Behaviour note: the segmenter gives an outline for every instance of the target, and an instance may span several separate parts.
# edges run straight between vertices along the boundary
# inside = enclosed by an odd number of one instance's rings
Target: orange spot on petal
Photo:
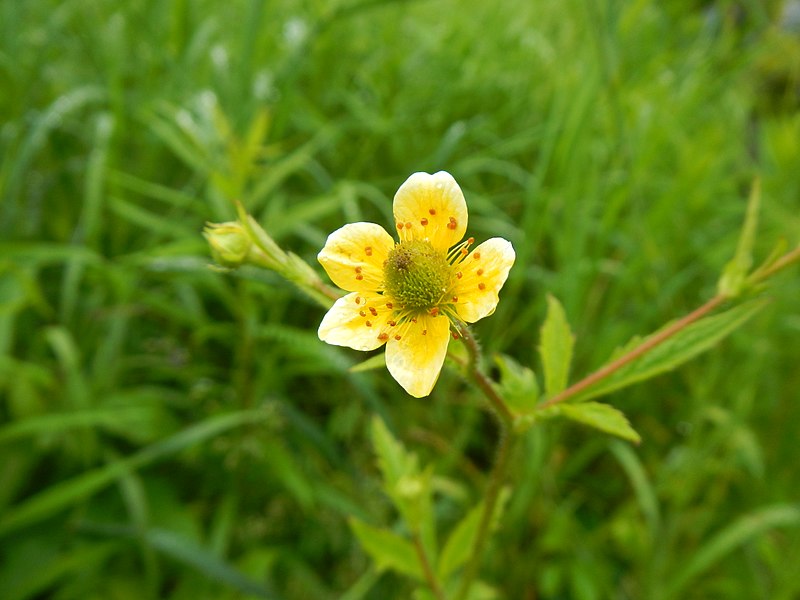
[[[389,336],[387,333],[382,333],[378,335],[378,339],[382,341],[384,341],[388,340]]]
[[[360,273],[355,276],[356,280],[358,280],[360,281],[364,279],[364,276]]]
[[[373,307],[370,307],[369,309],[370,313],[374,316],[377,316],[378,314],[377,310]]]
[[[365,323],[366,326],[368,327],[372,327],[372,325],[371,321],[367,320]]]
[[[429,209],[429,214],[432,215],[436,215],[436,210],[434,208],[430,208],[432,209]]]
[[[484,271],[482,268],[480,269],[478,269],[476,273],[477,273],[478,277],[479,276],[483,275]]]
[[[359,315],[362,317],[366,317],[366,312],[364,310],[360,310],[362,311],[359,311]]]
[[[424,330],[420,333],[424,336],[425,335],[427,335],[427,329]]]
[[[430,310],[430,315],[435,317],[436,316],[437,316],[439,312],[439,308],[437,307],[435,307]]]
[[[428,220],[427,218],[423,218],[420,220],[420,224],[423,226],[427,226],[428,222]]]
[[[478,285],[479,290],[484,291],[486,287],[485,283],[481,282]]]
[[[365,249],[365,254],[368,256],[372,256],[373,251],[371,246],[367,246]]]
[[[393,304],[391,302],[387,302],[386,305],[386,306],[388,309],[392,309],[393,308]]]
[[[412,227],[412,223],[410,222],[406,222],[405,224],[405,228],[407,229],[411,229]]]
[[[480,259],[480,252],[474,252],[473,257],[476,260]]]
[[[394,339],[399,341],[401,338],[401,336],[400,335],[396,335],[395,334]]]

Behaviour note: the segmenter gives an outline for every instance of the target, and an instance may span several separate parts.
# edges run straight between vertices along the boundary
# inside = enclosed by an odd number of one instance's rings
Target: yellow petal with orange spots
[[[412,174],[401,186],[395,194],[393,209],[396,227],[401,241],[426,240],[437,250],[445,251],[460,241],[465,234],[468,216],[466,204],[462,191],[453,177],[447,172],[441,171],[432,175],[421,172]]]
[[[386,351],[386,362],[389,372],[408,394],[418,398],[429,395],[437,380],[445,358],[450,337],[448,318],[442,315],[434,317],[427,314],[422,314],[416,318],[416,322],[408,321],[395,327],[388,340]]]
[[[389,339],[387,331],[391,329],[389,322],[393,312],[387,305],[387,297],[376,293],[353,292],[337,300],[324,317],[318,331],[319,338],[323,341],[333,345],[344,346],[363,351],[373,350],[379,347]]]
[[[346,225],[329,235],[326,244],[318,256],[318,260],[324,268],[333,282],[339,287],[347,291],[376,291],[382,286],[383,274],[383,264],[394,245],[394,241],[384,228],[377,224],[361,222]]]
[[[479,245],[456,267],[462,274],[455,287],[454,294],[458,299],[456,306],[457,313],[465,322],[472,323],[492,314],[499,300],[498,294],[507,279],[508,273],[515,260],[515,252],[510,242],[501,238],[492,238]]]

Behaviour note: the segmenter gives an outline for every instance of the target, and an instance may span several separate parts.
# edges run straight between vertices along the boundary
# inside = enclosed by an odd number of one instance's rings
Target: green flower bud
[[[209,223],[202,233],[209,243],[212,256],[219,265],[229,268],[236,268],[247,262],[252,247],[252,243],[248,233],[239,222],[228,222],[217,224]]]

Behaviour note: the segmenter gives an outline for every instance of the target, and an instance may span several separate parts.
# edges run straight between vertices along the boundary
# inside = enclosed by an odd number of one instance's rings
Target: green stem
[[[536,410],[541,410],[566,400],[574,396],[612,374],[621,368],[640,357],[715,309],[727,300],[725,296],[717,295],[701,306],[656,334],[646,339],[643,343],[624,355],[599,369],[538,406]]]
[[[500,431],[497,451],[491,472],[476,537],[470,556],[466,565],[461,583],[455,596],[455,600],[465,600],[478,572],[490,536],[492,523],[497,504],[506,474],[511,447],[514,439],[505,421],[500,421]]]
[[[422,567],[425,578],[434,596],[439,600],[445,600],[445,596],[440,584],[433,570],[419,535],[415,533],[412,537],[414,546],[419,560]]]
[[[498,417],[503,423],[504,427],[510,425],[513,421],[514,417],[510,410],[494,386],[492,381],[483,371],[481,367],[481,353],[479,345],[464,321],[455,320],[455,329],[458,335],[465,345],[468,351],[470,359],[467,367],[472,378],[490,402]]]

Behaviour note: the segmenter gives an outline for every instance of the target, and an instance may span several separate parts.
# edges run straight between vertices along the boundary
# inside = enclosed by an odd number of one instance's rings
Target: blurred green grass
[[[430,399],[412,400],[383,372],[345,374],[363,356],[319,343],[315,333],[322,311],[270,274],[247,270],[226,276],[212,271],[200,231],[205,221],[232,218],[231,200],[238,197],[278,241],[312,262],[330,230],[359,219],[389,224],[393,191],[412,171],[448,169],[463,186],[470,208],[470,232],[479,240],[499,234],[513,241],[518,257],[495,315],[476,326],[485,348],[532,362],[548,290],[562,300],[577,337],[575,374],[584,374],[635,333],[647,333],[711,295],[718,273],[733,252],[751,180],[762,176],[764,208],[758,248],[763,257],[779,237],[796,245],[800,231],[800,120],[796,34],[780,26],[780,4],[578,0],[487,3],[440,0],[404,1],[272,2],[30,0],[0,3],[0,591],[1,598],[402,598],[411,594],[392,574],[374,574],[346,527],[347,515],[384,524],[394,518],[380,492],[365,427],[375,412],[437,469],[439,522],[453,524],[481,492],[481,469],[490,464],[494,430],[473,393],[446,371]],[[679,371],[613,397],[645,439],[634,449],[568,425],[532,432],[517,453],[513,477],[520,483],[486,566],[485,577],[509,598],[796,598],[800,589],[791,557],[800,553],[796,423],[800,422],[798,279],[796,270],[773,285],[771,308],[721,347]]]

